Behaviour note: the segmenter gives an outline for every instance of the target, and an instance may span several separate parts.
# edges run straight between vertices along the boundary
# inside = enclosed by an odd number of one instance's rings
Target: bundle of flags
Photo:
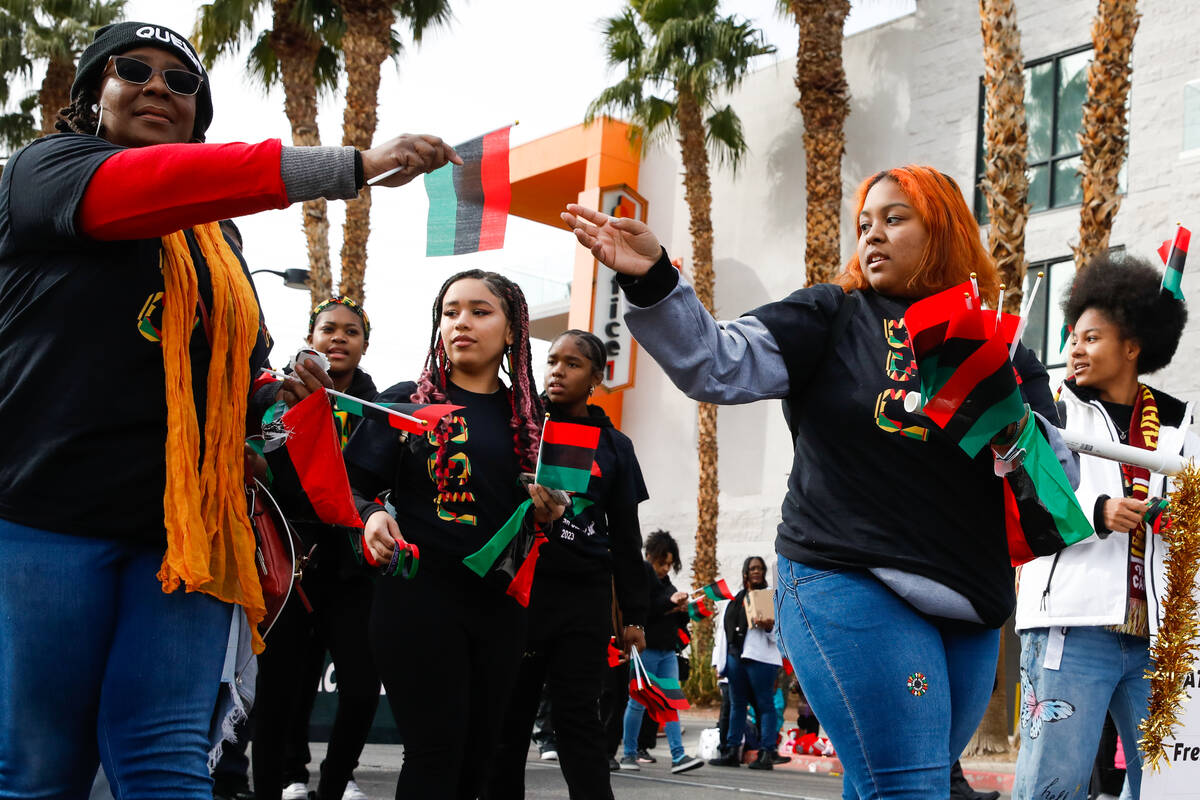
[[[511,189],[509,171],[509,136],[511,125],[455,146],[456,150],[465,163],[461,165],[448,164],[426,175],[424,180],[429,202],[427,229],[427,256],[454,255],[503,248],[507,218],[511,202]]]
[[[925,414],[972,457],[1008,425],[1020,421],[1027,413],[1018,386],[1019,378],[1010,360],[1010,347],[1021,326],[983,310],[978,295],[971,283],[964,283],[913,304],[904,317],[918,368]],[[1039,556],[1052,554],[1092,534],[1090,522],[1080,507],[1060,462],[1036,421],[1031,416],[1014,447],[1024,451],[1024,457],[1004,478],[1005,527],[1012,564],[1017,565]]]
[[[664,723],[678,720],[678,711],[691,708],[677,679],[655,676],[646,670],[636,647],[630,651],[631,675],[629,686],[629,696],[643,705],[648,715],[656,722]]]
[[[594,460],[601,429],[597,426],[550,420],[547,414],[542,433],[535,479],[538,484],[548,488],[577,493],[586,492],[593,472]]]
[[[992,437],[1024,416],[1025,408],[1009,356],[1009,343],[1005,338],[1005,326],[996,324],[995,314],[985,315],[971,283],[964,283],[912,304],[905,315],[905,322],[917,363],[925,414],[973,458]]]

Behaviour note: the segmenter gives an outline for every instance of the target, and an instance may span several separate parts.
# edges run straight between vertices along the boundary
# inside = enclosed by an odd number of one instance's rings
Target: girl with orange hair
[[[916,365],[904,326],[904,313],[913,302],[963,282],[975,272],[982,298],[995,302],[997,271],[979,242],[979,231],[954,180],[929,167],[907,166],[878,173],[861,184],[856,203],[857,248],[835,283],[808,287],[729,322],[716,322],[701,306],[651,231],[637,220],[612,218],[572,204],[562,218],[597,259],[616,270],[631,307],[625,318],[633,334],[688,396],[706,402],[730,404],[781,397],[795,441],[794,458],[776,541],[780,574],[776,596],[778,641],[845,766],[844,797],[896,799],[946,797],[952,766],[982,717],[992,689],[1001,626],[1014,609],[1013,574],[1006,545],[1002,484],[987,453],[972,459],[923,417],[905,412],[903,398],[916,386]],[[1046,371],[1031,352],[1019,346],[1015,359],[1026,403],[1050,420],[1056,419]],[[1033,416],[1028,414],[993,441],[993,450],[1001,455]]]

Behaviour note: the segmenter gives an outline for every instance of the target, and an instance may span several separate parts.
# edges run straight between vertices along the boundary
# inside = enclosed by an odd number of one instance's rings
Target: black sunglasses
[[[155,73],[161,73],[168,89],[173,93],[184,96],[193,96],[198,92],[204,78],[188,70],[175,68],[159,70],[144,62],[134,58],[121,56],[111,56],[111,60],[117,77],[126,82],[139,85],[147,84]]]

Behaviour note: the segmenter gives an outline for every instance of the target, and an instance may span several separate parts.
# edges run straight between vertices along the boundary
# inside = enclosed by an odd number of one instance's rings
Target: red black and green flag
[[[371,419],[397,429],[421,435],[433,429],[442,418],[464,407],[452,404],[376,403],[339,396],[333,396],[334,402],[338,409],[347,413],[367,419]],[[396,415],[387,413],[387,408],[416,418],[420,422],[415,422]]]
[[[1162,290],[1170,293],[1178,300],[1184,299],[1181,285],[1190,238],[1190,231],[1181,225],[1177,229],[1173,240],[1164,242],[1157,251],[1165,264],[1165,269],[1162,284]]]
[[[702,593],[705,597],[714,602],[718,602],[722,600],[732,600],[735,596],[730,590],[724,578],[705,586],[698,590],[698,593]]]
[[[660,723],[678,720],[678,711],[691,708],[677,679],[657,676],[647,671],[635,649],[631,654],[631,676],[629,686],[630,697],[643,705],[651,718]]]
[[[549,488],[578,493],[586,492],[590,480],[601,428],[595,426],[551,420],[547,418],[543,428],[536,472],[536,483]]]
[[[447,164],[425,176],[425,186],[429,201],[427,229],[427,256],[454,255],[503,248],[511,198],[509,167],[509,135],[511,126],[507,126],[456,146],[456,150],[464,161],[462,165]]]
[[[1057,456],[1036,422],[1030,419],[1015,445],[1026,453],[1017,467],[1005,475],[1004,487],[1005,525],[1011,562],[1015,567],[1040,556],[1051,555],[1090,536],[1094,532],[1090,520],[1081,507]]]
[[[974,457],[994,435],[1024,416],[1025,409],[1003,331],[995,329],[994,314],[987,319],[976,305],[967,301],[971,294],[971,284],[965,283],[912,304],[905,315],[905,322],[918,366],[918,375],[925,400],[923,412],[969,455]]]
[[[715,602],[705,596],[698,599],[689,601],[687,609],[690,619],[695,620],[700,620],[712,616],[715,612]]]
[[[528,606],[533,579],[541,547],[547,539],[534,523],[531,516],[532,500],[526,500],[519,505],[504,525],[480,549],[463,559],[463,564],[486,581],[509,594],[523,606]]]
[[[284,434],[268,438],[264,443],[263,452],[272,472],[272,489],[286,504],[290,519],[362,529],[363,525],[355,506],[343,460],[328,395],[320,392],[310,395],[280,416]]]
[[[689,645],[691,641],[690,634],[686,628],[681,627],[677,629],[677,635],[680,647],[685,647]]]

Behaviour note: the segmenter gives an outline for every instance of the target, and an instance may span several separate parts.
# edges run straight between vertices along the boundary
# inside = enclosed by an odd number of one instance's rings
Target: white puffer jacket
[[[1118,625],[1125,622],[1127,608],[1129,533],[1113,532],[1103,539],[1095,534],[1053,556],[1039,557],[1020,568],[1015,630],[1055,626],[1073,627]],[[1080,456],[1080,484],[1075,493],[1083,510],[1091,520],[1097,499],[1101,494],[1117,499],[1124,495],[1119,463],[1086,454]],[[1065,406],[1067,430],[1119,442],[1118,432],[1100,401],[1082,399],[1068,384],[1063,387],[1061,399]],[[1166,548],[1158,535],[1148,534],[1146,548],[1148,612],[1151,636],[1157,633],[1165,584],[1164,567]],[[1200,455],[1200,438],[1189,430],[1195,408],[1187,402],[1180,425],[1161,424],[1158,448],[1188,457]],[[1162,474],[1151,474],[1149,497],[1165,497],[1171,488]],[[1163,416],[1164,403],[1181,403],[1157,390],[1153,390]]]

